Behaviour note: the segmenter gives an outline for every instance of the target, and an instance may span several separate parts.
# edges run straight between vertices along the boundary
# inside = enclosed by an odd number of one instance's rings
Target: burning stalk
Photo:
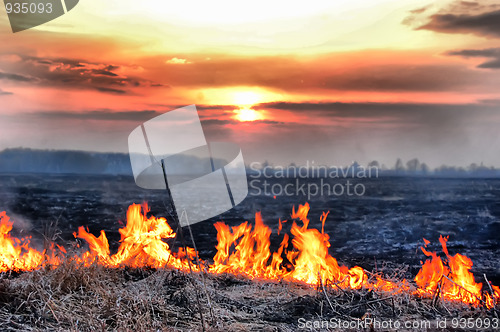
[[[491,284],[486,276],[486,274],[483,274],[483,276],[485,280],[489,287],[489,289],[491,293],[491,299],[493,300],[493,304],[489,304],[489,307],[492,307],[492,309],[496,318],[498,318],[498,315],[495,309],[495,305],[497,302],[496,296]]]

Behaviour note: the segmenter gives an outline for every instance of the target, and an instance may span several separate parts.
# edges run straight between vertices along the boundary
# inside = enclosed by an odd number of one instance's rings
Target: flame
[[[277,251],[271,254],[270,249],[270,241],[271,229],[263,224],[261,213],[257,213],[254,229],[246,222],[238,226],[230,228],[222,222],[214,224],[218,232],[217,238],[218,242],[217,253],[214,258],[214,262],[210,267],[209,271],[213,273],[225,273],[242,274],[251,278],[272,279],[281,279],[302,282],[307,284],[316,285],[320,282],[327,281],[338,284],[339,287],[350,287],[354,289],[360,288],[366,283],[367,277],[362,268],[356,267],[349,269],[344,266],[339,266],[336,259],[328,254],[328,249],[330,245],[328,235],[315,229],[308,229],[309,220],[307,216],[310,208],[308,203],[300,205],[297,211],[293,210],[291,217],[302,221],[303,225],[299,226],[295,221],[290,229],[293,236],[292,245],[292,250],[288,250],[289,245],[289,237],[286,233]],[[324,224],[327,214],[323,214],[321,219]],[[282,264],[285,258],[289,264]],[[234,252],[229,251],[234,245]],[[282,223],[280,220],[280,231]]]
[[[110,267],[114,267],[127,266],[136,268],[147,266],[158,268],[168,265],[177,268],[183,269],[188,267],[189,262],[185,259],[186,255],[182,250],[178,253],[177,257],[172,253],[169,246],[164,240],[174,238],[175,234],[165,218],[146,217],[149,210],[146,204],[144,207],[144,213],[141,212],[141,205],[136,204],[132,204],[127,211],[127,223],[125,227],[119,230],[121,236],[120,245],[116,254],[110,256],[109,244],[104,231],[101,231],[100,236],[96,237],[84,229],[84,227],[79,227],[78,233],[73,233],[75,237],[85,240],[89,246],[89,251],[85,253],[81,258],[75,257],[77,261],[82,262],[86,265],[90,265],[96,260],[101,264]],[[188,248],[188,259],[193,259],[196,254],[192,248]]]
[[[0,213],[0,272],[15,271],[27,271],[36,269],[45,264],[57,265],[60,263],[60,259],[56,253],[54,244],[52,243],[49,249],[41,252],[29,247],[30,243],[31,237],[27,237],[19,239],[10,236],[13,224],[5,211]],[[58,246],[59,250],[65,254],[64,248]]]
[[[246,222],[234,227],[218,222],[214,224],[217,231],[217,252],[211,265],[202,262],[210,273],[216,274],[229,273],[245,276],[252,279],[281,280],[304,283],[313,286],[324,284],[343,289],[372,289],[387,292],[410,292],[417,296],[428,297],[438,296],[449,301],[458,301],[475,306],[496,307],[500,298],[500,288],[491,284],[484,288],[482,283],[476,283],[470,270],[474,264],[469,258],[460,254],[450,255],[446,246],[447,238],[441,236],[439,240],[446,258],[442,260],[437,253],[425,250],[430,241],[425,239],[421,251],[428,257],[415,278],[416,287],[410,285],[406,279],[394,281],[384,279],[381,275],[374,275],[357,266],[350,268],[339,264],[337,260],[329,254],[330,238],[323,230],[329,212],[321,214],[322,231],[308,228],[310,221],[307,217],[311,206],[307,203],[292,210],[291,236],[285,233],[276,252],[270,251],[272,230],[264,224],[261,213],[256,213],[254,226]],[[176,235],[165,218],[147,217],[150,208],[132,203],[127,212],[127,225],[119,231],[121,236],[119,248],[115,254],[110,254],[109,243],[104,230],[97,238],[82,226],[73,235],[88,243],[88,250],[78,255],[62,257],[67,252],[64,248],[52,243],[49,249],[40,252],[30,247],[30,238],[15,238],[10,235],[13,224],[5,212],[0,213],[0,272],[33,270],[45,266],[56,266],[63,263],[64,259],[73,260],[85,266],[96,264],[115,268],[127,266],[137,268],[146,266],[156,268],[168,267],[185,270],[191,268],[198,272],[198,265],[192,264],[197,254],[193,248],[180,249],[176,252],[172,251],[167,241],[173,239]],[[278,237],[285,222],[280,219],[278,230]]]
[[[440,236],[439,240],[446,258],[444,262],[435,252],[430,252],[421,247],[422,252],[432,260],[426,260],[416,277],[415,281],[419,289],[417,290],[418,294],[432,296],[439,295],[448,300],[459,301],[476,306],[483,304],[490,308],[495,305],[494,298],[498,299],[500,295],[499,288],[490,284],[494,296],[487,293],[483,295],[482,291],[483,287],[482,283],[476,283],[474,276],[470,271],[473,265],[472,260],[466,256],[458,253],[453,256],[450,255],[447,248],[448,237]],[[431,242],[424,239],[425,247]]]

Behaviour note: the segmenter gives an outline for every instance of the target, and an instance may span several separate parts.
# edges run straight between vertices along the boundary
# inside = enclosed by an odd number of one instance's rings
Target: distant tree
[[[395,171],[400,172],[404,172],[405,170],[405,168],[401,159],[399,158],[398,158],[395,165]]]
[[[414,173],[420,170],[420,163],[418,159],[416,158],[410,160],[406,163],[407,169],[407,170]]]
[[[470,172],[475,172],[477,170],[478,166],[476,163],[471,163],[469,167],[468,168]]]
[[[425,175],[429,173],[430,173],[430,169],[428,165],[426,163],[422,163],[420,166],[420,168],[421,172]]]

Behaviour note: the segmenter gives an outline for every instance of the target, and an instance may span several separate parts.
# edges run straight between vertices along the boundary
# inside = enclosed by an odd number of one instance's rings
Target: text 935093
[[[19,2],[15,1],[9,2],[5,1],[5,9],[8,14],[51,14],[53,11],[53,6],[51,2],[44,3],[42,2],[28,2],[30,1],[23,2]]]

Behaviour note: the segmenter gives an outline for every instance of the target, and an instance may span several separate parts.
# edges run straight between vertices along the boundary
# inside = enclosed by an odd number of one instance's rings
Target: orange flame
[[[411,292],[418,296],[434,296],[439,293],[442,298],[452,301],[459,301],[476,306],[494,307],[500,300],[500,288],[490,284],[484,291],[482,283],[476,283],[471,272],[472,262],[468,257],[458,254],[451,256],[447,249],[446,242],[448,238],[440,237],[440,242],[446,257],[444,261],[435,253],[421,247],[422,252],[428,257],[415,278],[416,289],[405,280],[393,281],[386,280],[376,274],[373,281],[359,265],[351,268],[338,264],[337,260],[329,254],[330,236],[323,231],[328,213],[323,213],[320,219],[323,230],[310,229],[308,215],[310,208],[307,203],[292,210],[291,218],[294,219],[291,229],[292,241],[288,234],[284,234],[279,248],[271,254],[270,245],[271,229],[264,224],[261,213],[256,213],[255,224],[253,228],[247,221],[232,228],[220,221],[214,224],[217,231],[217,252],[211,265],[205,264],[209,272],[214,274],[229,273],[269,280],[284,280],[315,285],[322,283],[340,288],[358,289],[362,288],[373,289],[388,292]],[[98,238],[81,227],[73,235],[88,242],[89,250],[73,257],[66,257],[87,266],[95,263],[110,267],[118,267],[127,266],[137,268],[147,266],[157,268],[166,267],[187,270],[197,255],[193,248],[181,249],[173,253],[166,240],[175,238],[176,234],[164,218],[147,217],[148,207],[132,204],[127,211],[127,225],[119,231],[121,235],[120,245],[116,253],[111,256],[107,236],[102,230]],[[0,215],[0,272],[32,270],[44,266],[56,266],[62,263],[61,255],[66,252],[63,247],[57,246],[58,253],[53,243],[50,250],[40,252],[30,247],[30,238],[18,239],[10,235],[13,225],[3,211]],[[285,221],[279,220],[278,236]],[[192,267],[196,272],[199,267],[193,263]],[[431,243],[424,238],[425,247]],[[301,226],[297,225],[297,220],[301,222]]]
[[[476,306],[483,304],[490,308],[494,306],[495,302],[494,298],[498,299],[500,295],[499,288],[490,284],[494,296],[487,293],[482,292],[483,287],[482,283],[476,283],[473,275],[470,271],[473,265],[471,259],[458,253],[453,256],[449,254],[446,243],[449,237],[440,236],[439,240],[446,258],[445,262],[434,252],[430,252],[421,247],[422,252],[432,259],[426,261],[415,278],[415,282],[419,288],[417,291],[420,295],[428,295],[433,296],[437,294],[448,300],[460,301],[466,303]],[[431,243],[424,239],[425,245]]]
[[[13,271],[26,271],[36,269],[45,264],[58,265],[60,262],[59,258],[55,253],[54,246],[52,243],[50,253],[45,250],[41,252],[29,247],[31,237],[28,237],[19,239],[9,236],[13,225],[5,211],[0,213],[0,272]],[[64,252],[63,248],[58,246],[60,251]]]
[[[88,243],[90,251],[83,254],[81,258],[74,258],[88,266],[95,260],[104,265],[110,267],[128,266],[137,268],[147,266],[158,268],[168,265],[177,268],[188,268],[188,261],[179,257],[174,257],[168,245],[163,239],[175,238],[175,234],[167,222],[165,218],[146,217],[148,210],[147,205],[144,206],[144,215],[141,211],[141,205],[132,204],[127,211],[127,223],[125,227],[119,230],[121,236],[120,245],[116,254],[110,256],[109,243],[103,230],[98,238],[86,231],[83,227],[79,227],[78,232],[73,236],[83,239]],[[189,259],[192,259],[195,255],[194,249],[189,248],[188,253]],[[185,253],[179,252],[178,256],[186,257]]]

